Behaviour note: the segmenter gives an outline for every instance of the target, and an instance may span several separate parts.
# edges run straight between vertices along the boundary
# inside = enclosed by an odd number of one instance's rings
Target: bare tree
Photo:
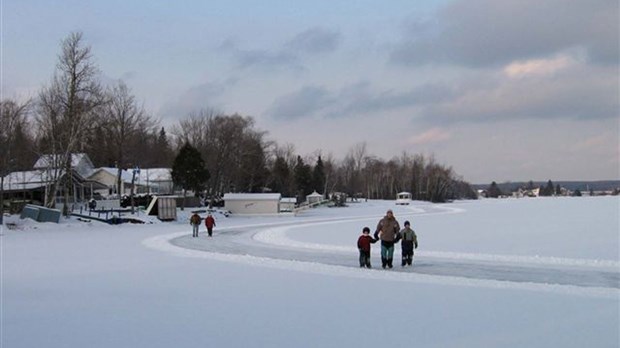
[[[108,97],[108,101],[104,107],[104,126],[107,132],[108,138],[113,151],[114,161],[118,169],[117,178],[117,191],[120,195],[122,191],[122,169],[138,165],[138,163],[128,163],[136,160],[130,161],[129,156],[131,149],[128,145],[135,141],[139,132],[153,127],[155,123],[142,107],[138,105],[130,90],[124,82],[119,81],[118,84],[108,89],[107,93]]]
[[[20,142],[20,136],[24,136],[29,137],[26,129],[27,116],[31,107],[31,100],[21,103],[8,99],[0,101],[0,139],[0,170],[0,226],[3,222],[4,200],[4,177],[15,169],[23,166],[24,151],[22,147],[27,144]]]
[[[68,204],[71,185],[71,153],[82,150],[85,146],[86,136],[97,108],[103,105],[102,89],[97,79],[98,70],[92,60],[91,47],[83,45],[82,32],[74,32],[62,41],[56,71],[50,85],[42,89],[39,96],[38,114],[37,121],[44,151],[51,156],[48,164],[52,177],[52,183],[45,200],[45,205],[52,208],[55,204],[56,194],[64,176],[63,187],[65,202],[63,208],[63,214],[68,215]]]

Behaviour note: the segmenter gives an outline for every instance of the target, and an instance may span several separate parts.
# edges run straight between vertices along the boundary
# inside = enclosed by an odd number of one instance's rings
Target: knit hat
[[[410,226],[410,222],[409,221],[405,221],[404,224],[406,226]]]

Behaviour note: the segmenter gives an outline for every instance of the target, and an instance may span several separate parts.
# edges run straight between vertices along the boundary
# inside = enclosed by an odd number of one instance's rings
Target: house
[[[306,199],[308,204],[311,205],[315,205],[320,203],[323,199],[323,195],[318,193],[315,190],[314,192],[307,196]]]
[[[49,195],[49,191],[53,189],[54,183],[63,179],[66,170],[61,156],[51,155],[42,155],[35,163],[32,170],[13,172],[7,175],[3,179],[3,195],[5,200],[15,200],[26,201],[41,205],[45,204],[46,197]],[[71,185],[69,195],[70,203],[79,203],[91,198],[95,190],[105,189],[105,185],[93,180],[89,180],[88,177],[94,170],[92,162],[86,154],[73,154],[70,158],[70,167]],[[56,204],[62,204],[64,201],[64,188],[60,185],[56,194]]]
[[[94,170],[88,178],[91,180],[97,181],[107,186],[107,189],[98,192],[105,197],[130,195],[133,182],[135,194],[147,193],[148,194],[173,194],[173,183],[171,175],[171,170],[168,168],[148,168],[135,171],[135,178],[133,169],[129,170],[125,169],[121,170],[121,189],[118,193],[118,168],[108,167],[102,167]]]
[[[282,197],[280,201],[280,211],[283,212],[292,212],[296,206],[297,200],[295,197]]]
[[[124,195],[129,195],[131,191],[132,179],[132,173],[126,170],[121,170],[121,185],[120,192],[118,192],[118,168],[108,167],[102,167],[94,170],[88,178],[90,180],[96,181],[106,186],[107,187],[96,191],[104,197],[120,197]]]
[[[409,205],[411,202],[412,198],[412,194],[409,192],[401,192],[397,194],[395,205]]]
[[[225,205],[225,209],[235,214],[278,214],[280,210],[280,205],[281,193],[226,193],[223,198]]]
[[[174,187],[170,168],[146,168],[140,170],[138,180],[140,184],[140,189],[144,188],[144,191],[139,191],[140,193],[144,193],[165,195],[174,193]]]

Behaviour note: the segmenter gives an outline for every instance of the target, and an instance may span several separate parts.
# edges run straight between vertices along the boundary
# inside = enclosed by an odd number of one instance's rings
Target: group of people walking
[[[403,267],[407,265],[411,266],[413,262],[414,249],[418,247],[417,235],[413,229],[411,229],[409,221],[405,221],[402,231],[398,222],[394,216],[393,212],[390,208],[386,214],[378,223],[373,236],[370,237],[370,227],[364,227],[360,236],[357,244],[360,255],[359,257],[360,267],[364,267],[371,268],[370,258],[371,244],[381,240],[381,250],[382,268],[393,268],[394,245],[401,241],[402,257],[401,264]]]
[[[410,225],[409,221],[404,221],[404,227],[402,230],[392,211],[390,208],[386,214],[378,223],[373,236],[369,235],[371,231],[369,227],[363,227],[362,234],[358,239],[357,244],[359,252],[359,259],[360,267],[364,267],[371,268],[370,256],[371,254],[371,245],[381,240],[381,259],[383,268],[393,268],[394,245],[401,241],[402,258],[401,263],[403,267],[408,265],[411,266],[413,262],[414,249],[418,247],[417,235]],[[193,230],[193,237],[199,237],[199,229],[202,219],[197,213],[193,213],[190,218],[190,224]],[[204,221],[209,238],[213,236],[213,229],[216,225],[214,217],[209,212]]]
[[[194,213],[190,218],[190,225],[192,225],[193,233],[192,237],[198,237],[199,229],[202,218],[196,213]],[[213,229],[216,225],[214,217],[209,212],[207,216],[204,220],[205,222],[205,227],[207,228],[207,232],[209,237],[212,237],[213,231]]]

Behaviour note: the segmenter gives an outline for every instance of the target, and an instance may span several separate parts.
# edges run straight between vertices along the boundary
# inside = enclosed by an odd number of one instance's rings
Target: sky
[[[1,0],[2,98],[24,99],[36,96],[41,87],[51,80],[62,40],[74,31],[81,31],[105,82],[124,81],[148,111],[168,129],[189,114],[203,109],[254,117],[257,129],[269,132],[267,137],[281,145],[292,144],[300,156],[319,153],[341,160],[353,147],[366,142],[368,154],[387,160],[404,153],[432,155],[471,183],[538,180],[595,180],[620,179],[619,5],[616,0],[571,1],[496,0],[374,1],[327,1],[297,2],[278,0],[254,1],[81,1]]]

